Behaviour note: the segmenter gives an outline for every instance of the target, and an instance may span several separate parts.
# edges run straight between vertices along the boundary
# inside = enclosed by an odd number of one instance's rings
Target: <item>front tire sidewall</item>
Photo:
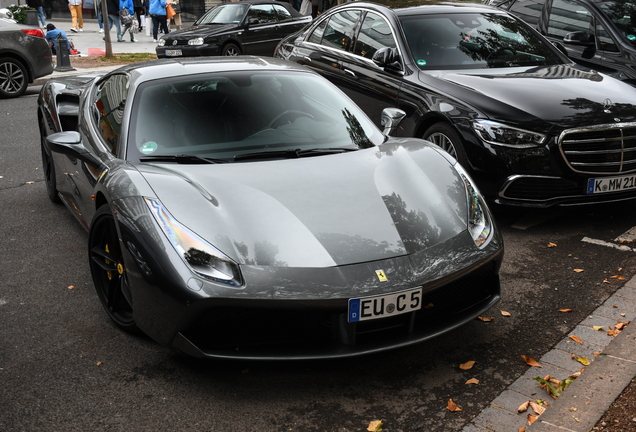
[[[462,139],[455,129],[452,126],[445,123],[437,123],[432,126],[424,133],[423,138],[436,144],[437,139],[441,137],[447,139],[455,154],[447,149],[443,149],[457,159],[457,160],[463,167],[468,167],[468,159],[464,148]]]
[[[0,98],[16,98],[22,95],[27,89],[29,80],[26,68],[20,61],[12,58],[2,58],[0,61]]]
[[[240,49],[237,45],[232,43],[228,43],[223,47],[221,55],[224,56],[237,56],[241,54],[241,50]]]

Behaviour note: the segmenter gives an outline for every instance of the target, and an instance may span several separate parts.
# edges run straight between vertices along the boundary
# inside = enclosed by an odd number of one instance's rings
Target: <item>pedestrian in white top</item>
[[[70,30],[74,32],[82,32],[83,30],[82,2],[82,0],[68,0],[69,5],[69,9],[71,13],[72,17],[72,22],[73,26]]]

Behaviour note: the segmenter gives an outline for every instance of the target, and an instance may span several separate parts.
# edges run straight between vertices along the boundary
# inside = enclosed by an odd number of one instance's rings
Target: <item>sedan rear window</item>
[[[326,150],[347,151],[370,147],[383,143],[384,137],[363,112],[335,87],[324,79],[311,73],[227,72],[159,80],[142,84],[136,92],[131,120],[127,160],[137,161],[144,156],[183,155],[211,158],[220,161],[242,160],[244,155],[265,152],[317,153]]]
[[[545,66],[563,63],[556,53],[532,31],[518,20],[502,14],[441,14],[439,15],[403,16],[401,20],[408,43],[417,65],[422,69],[460,69],[493,68],[524,66]]]

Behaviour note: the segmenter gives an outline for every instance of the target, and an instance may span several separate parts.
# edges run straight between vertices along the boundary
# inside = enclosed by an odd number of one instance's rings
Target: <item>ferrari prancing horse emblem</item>
[[[380,282],[384,282],[387,281],[387,278],[383,270],[376,270],[376,273]]]

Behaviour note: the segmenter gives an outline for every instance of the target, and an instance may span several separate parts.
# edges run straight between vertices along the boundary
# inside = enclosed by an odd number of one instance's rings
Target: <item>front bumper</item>
[[[173,46],[171,40],[163,46],[157,46],[155,50],[158,58],[198,57],[205,56],[216,56],[220,55],[220,44],[206,44],[194,46],[195,45],[187,45],[187,41],[183,44],[179,43]],[[175,51],[181,53],[180,55],[176,55]]]

